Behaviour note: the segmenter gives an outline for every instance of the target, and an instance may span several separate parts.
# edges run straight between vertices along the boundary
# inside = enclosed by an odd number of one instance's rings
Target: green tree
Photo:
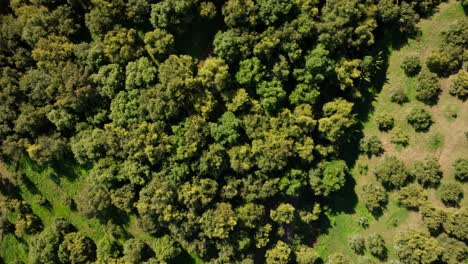
[[[363,189],[362,198],[367,209],[372,212],[375,212],[382,209],[383,205],[384,207],[388,201],[388,196],[384,188],[379,185],[374,184],[370,183],[363,186]]]
[[[143,89],[154,84],[157,78],[157,69],[152,64],[146,57],[142,57],[137,60],[132,62],[129,62],[126,67],[126,72],[125,87],[127,90],[138,89],[138,88]]]
[[[350,262],[343,254],[339,253],[333,253],[335,254],[331,254],[327,259],[325,263],[328,264],[349,264]]]
[[[327,196],[334,192],[340,190],[344,185],[346,180],[346,176],[348,172],[348,168],[346,164],[343,160],[335,160],[333,161],[328,161],[320,163],[316,169],[312,169],[309,173],[310,185],[316,195],[322,195]]]
[[[376,136],[372,136],[367,138],[362,138],[360,142],[360,150],[365,153],[368,157],[370,157],[374,155],[376,156],[380,156],[384,151],[383,145],[379,138]]]
[[[337,99],[333,101],[326,103],[323,107],[323,117],[319,121],[319,130],[323,135],[324,137],[333,142],[337,141],[344,136],[346,129],[348,129],[355,124],[355,120],[354,115],[350,112],[352,112],[353,103],[347,101],[343,99]]]
[[[366,247],[365,238],[360,235],[354,235],[349,238],[348,243],[350,247],[355,253],[361,255],[365,253]]]
[[[246,26],[244,27],[254,26],[257,21],[257,13],[258,7],[254,1],[250,0],[229,0],[225,2],[222,8],[222,14],[224,18],[224,21],[227,26],[232,28]]]
[[[446,183],[448,184],[443,184],[440,188],[440,197],[443,203],[447,205],[454,206],[458,206],[460,202],[464,195],[463,190],[461,185],[457,183]]]
[[[427,196],[423,188],[418,184],[411,184],[409,185],[404,187],[400,189],[397,196],[397,200],[399,204],[407,208],[412,209],[417,209],[427,201]]]
[[[440,92],[440,85],[438,77],[434,74],[429,72],[421,72],[418,77],[418,84],[416,88],[416,99],[428,105],[432,105],[437,103]]]
[[[463,242],[456,239],[450,237],[445,234],[442,234],[437,238],[438,242],[443,249],[442,255],[441,259],[446,263],[448,264],[452,264],[463,263],[463,261],[465,261],[468,254],[468,250]]]
[[[400,160],[393,156],[385,156],[377,166],[374,172],[376,177],[385,187],[392,188],[399,188],[405,185],[407,182],[409,174],[404,163]]]
[[[437,208],[429,204],[424,204],[424,205],[420,207],[420,211],[423,217],[423,221],[426,226],[431,233],[432,234],[437,234],[441,232],[443,223],[446,221],[447,215],[444,211]]]
[[[464,101],[468,98],[468,72],[463,70],[460,70],[452,79],[452,83],[449,89],[449,93],[454,96],[455,96],[461,100]]]
[[[428,131],[432,124],[433,123],[431,114],[428,111],[421,107],[415,107],[417,108],[413,108],[407,116],[407,122],[418,132],[423,132]]]
[[[104,187],[94,183],[95,182],[88,182],[81,190],[76,196],[74,200],[80,213],[85,216],[90,218],[95,217],[102,217],[106,215],[111,205],[110,196],[108,190]]]
[[[368,247],[371,254],[379,258],[385,258],[387,251],[383,237],[379,234],[371,234],[368,238]]]
[[[181,252],[181,249],[174,239],[172,239],[169,235],[165,235],[165,236],[159,238],[152,244],[152,248],[154,251],[156,255],[156,257],[159,261],[165,263],[163,262],[169,263],[175,259]]]
[[[59,247],[58,254],[60,261],[66,263],[86,263],[93,260],[95,253],[95,246],[91,239],[88,238],[77,232],[73,232],[65,235],[63,240]]]
[[[413,164],[411,172],[419,183],[424,186],[437,186],[440,182],[443,176],[443,173],[437,159],[433,157],[427,157],[422,161],[417,161]]]
[[[319,254],[312,248],[304,245],[300,245],[296,251],[295,250],[296,262],[299,264],[315,264],[320,258]]]
[[[375,117],[376,122],[379,129],[379,130],[384,131],[388,131],[392,129],[394,125],[394,119],[391,115],[387,114],[383,113],[385,114],[380,114]]]
[[[231,29],[226,31],[217,33],[213,42],[214,48],[214,53],[217,55],[229,64],[245,59],[251,54],[251,47],[253,44],[253,37],[246,32],[236,29]]]
[[[136,29],[132,29],[120,28],[122,29],[109,31],[104,37],[103,43],[104,47],[104,53],[107,57],[112,63],[124,64],[141,56],[142,52],[140,45]]]
[[[173,35],[163,29],[156,28],[152,31],[146,32],[144,38],[145,48],[149,55],[158,61],[161,61],[167,58],[167,57],[173,50],[175,41]]]
[[[239,119],[231,112],[225,112],[219,119],[218,123],[210,123],[211,136],[219,143],[225,146],[229,146],[235,144],[239,140],[240,136],[240,129],[241,123]]]
[[[437,260],[442,253],[443,250],[435,238],[432,237],[428,234],[419,231],[411,230],[410,231],[403,233],[399,237],[396,242],[396,248],[397,254],[401,262],[408,264],[427,264],[432,263]]]
[[[261,103],[265,110],[269,112],[273,112],[279,109],[282,103],[286,97],[286,92],[284,91],[282,82],[278,80],[274,79],[270,81],[264,81],[260,83],[257,87],[256,91],[260,98]]]
[[[293,221],[294,217],[295,209],[291,204],[285,203],[280,203],[276,209],[270,211],[270,216],[273,221],[280,223],[289,224]]]
[[[462,208],[456,211],[452,210],[448,212],[446,221],[443,224],[444,230],[445,230],[447,234],[451,235],[462,241],[466,241],[468,238],[468,226],[467,228],[466,223],[468,220],[468,211],[466,207],[462,207]]]
[[[274,247],[266,251],[265,256],[265,260],[267,264],[280,264],[287,263],[290,261],[291,249],[287,244],[280,240],[279,240]]]
[[[201,80],[202,84],[211,89],[221,92],[227,89],[230,81],[229,66],[220,58],[213,57],[205,60],[202,65],[198,72],[198,75]]]
[[[199,221],[203,232],[208,238],[213,238],[226,239],[231,231],[233,231],[234,227],[237,223],[237,218],[235,213],[232,209],[231,204],[227,203],[217,203],[215,208],[207,210],[202,216]]]
[[[420,60],[418,56],[409,56],[404,59],[402,65],[401,63],[401,67],[407,76],[415,76],[420,72],[421,68],[421,64]]]
[[[467,159],[460,158],[456,159],[452,166],[453,168],[454,174],[453,172],[455,179],[456,179],[462,182],[465,182],[468,178],[468,159]]]

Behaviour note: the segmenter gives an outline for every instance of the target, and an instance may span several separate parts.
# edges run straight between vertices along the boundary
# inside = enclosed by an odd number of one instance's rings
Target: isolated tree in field
[[[416,161],[412,166],[411,172],[418,182],[425,187],[427,186],[431,186],[433,187],[438,185],[443,176],[443,173],[437,159],[431,156],[432,157],[427,157],[421,161]]]
[[[383,258],[387,255],[387,250],[385,246],[385,242],[382,236],[378,234],[370,234],[367,240],[369,250],[372,255],[377,257],[379,258]]]
[[[291,250],[289,246],[285,243],[283,241],[279,240],[274,247],[266,251],[265,258],[266,263],[269,264],[277,264],[288,263],[290,260]]]
[[[438,77],[434,74],[429,72],[421,72],[418,77],[418,84],[416,88],[416,99],[426,104],[431,105],[436,104],[440,93],[440,85]]]
[[[454,175],[455,179],[460,180],[458,181],[465,182],[467,179],[468,181],[468,159],[459,158],[453,163],[452,168],[453,166]]]
[[[427,196],[423,188],[418,184],[413,183],[400,189],[397,195],[397,200],[399,204],[409,209],[417,209],[426,202],[427,198]]]
[[[366,249],[366,245],[365,238],[360,235],[355,235],[351,237],[350,237],[348,241],[348,243],[350,247],[355,253],[360,255],[364,254],[364,253]]]
[[[369,157],[374,156],[372,155],[377,156],[381,155],[384,151],[383,145],[379,138],[376,136],[372,136],[370,137],[361,139],[360,144],[360,150],[364,153]]]
[[[404,59],[402,65],[401,63],[401,67],[407,76],[416,76],[419,72],[421,69],[421,63],[419,57],[415,56],[409,56]]]
[[[382,209],[382,207],[386,205],[388,198],[387,194],[384,188],[379,185],[370,183],[363,186],[363,189],[362,198],[367,209],[372,212],[375,212]]]
[[[452,96],[455,96],[461,100],[464,101],[468,98],[468,72],[464,70],[461,70],[452,79],[452,84],[450,85],[449,92]]]
[[[395,248],[398,256],[401,262],[405,264],[428,264],[432,263],[437,260],[443,251],[442,247],[438,244],[437,240],[429,235],[429,234],[414,230],[410,230],[410,231],[402,233],[396,242]]]
[[[407,182],[409,174],[404,163],[400,160],[393,156],[385,156],[380,162],[377,166],[374,173],[375,173],[376,177],[385,187],[392,188],[399,188],[405,185]]]
[[[384,131],[388,131],[392,129],[394,125],[394,119],[391,115],[384,113],[385,114],[380,114],[375,117],[376,122],[379,129],[379,130]]]
[[[409,124],[413,126],[414,129],[418,132],[424,132],[428,131],[432,124],[433,123],[431,114],[428,111],[421,107],[415,107],[417,108],[413,108],[407,116],[407,120]]]
[[[446,183],[448,184],[443,184],[440,188],[440,197],[442,201],[445,205],[454,206],[458,206],[460,202],[464,195],[462,186],[460,184],[456,183]]]
[[[91,239],[88,238],[77,232],[73,232],[65,235],[62,242],[59,247],[58,255],[61,262],[66,263],[86,263],[89,261],[93,261],[95,254],[95,246]]]
[[[404,147],[408,146],[409,142],[409,135],[404,131],[400,128],[396,128],[391,132],[391,136],[390,141],[394,144],[399,147]]]
[[[400,104],[400,105],[405,103],[408,101],[408,97],[404,89],[402,88],[397,88],[391,92],[390,100],[395,103]]]

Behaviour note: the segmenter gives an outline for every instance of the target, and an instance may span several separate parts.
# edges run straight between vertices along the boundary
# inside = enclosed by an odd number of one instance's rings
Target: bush
[[[391,93],[390,98],[391,102],[397,103],[398,104],[402,104],[408,101],[408,97],[405,91],[401,88],[397,88]]]
[[[355,253],[360,255],[364,254],[364,253],[366,249],[365,240],[361,235],[355,235],[351,237],[350,238],[348,242],[350,247]]]
[[[414,76],[418,74],[420,72],[421,68],[421,62],[418,56],[407,56],[403,61],[401,65],[401,67],[406,75],[409,76]]]
[[[387,193],[386,192],[384,188],[378,185],[370,183],[363,186],[363,191],[362,198],[367,209],[372,212],[375,212],[381,209],[387,203],[388,199]]]
[[[463,197],[463,190],[460,184],[454,183],[450,183],[446,184],[443,184],[440,188],[440,198],[445,205],[452,206],[458,206],[460,202]]]
[[[379,130],[384,131],[388,131],[392,129],[394,125],[394,119],[391,115],[387,114],[379,114],[381,115],[377,115],[375,119],[378,126]]]
[[[367,229],[369,226],[369,222],[367,217],[362,216],[362,217],[359,218],[358,222],[359,226],[361,226],[363,228]]]
[[[468,97],[468,72],[463,70],[461,70],[458,74],[453,77],[452,83],[449,89],[449,93],[453,96],[455,96],[461,100],[465,101]]]
[[[432,157],[428,157],[422,161],[417,161],[413,164],[412,173],[420,184],[424,186],[436,186],[440,183],[443,173],[439,164],[436,158]]]
[[[361,139],[360,146],[360,150],[364,153],[369,157],[373,155],[377,156],[381,155],[384,151],[383,145],[381,141],[379,140],[377,136],[372,136],[370,137]]]
[[[460,180],[458,181],[465,182],[468,178],[468,159],[458,158],[453,164],[454,175],[455,179]]]
[[[394,144],[401,147],[405,147],[409,145],[409,135],[401,129],[399,128],[397,128],[393,130],[391,134],[391,137],[390,142]]]
[[[416,99],[422,102],[427,104],[432,105],[436,103],[441,90],[440,89],[440,85],[438,77],[434,74],[429,72],[424,72],[419,75],[418,80],[418,84],[416,88]]]
[[[413,126],[414,129],[418,132],[423,132],[428,131],[432,124],[432,118],[430,113],[423,108],[421,107],[416,107],[408,114],[407,119],[408,123]]]
[[[427,200],[427,196],[425,193],[424,189],[418,184],[412,184],[405,187],[404,187],[398,192],[397,196],[397,200],[399,204],[409,209],[418,209]]]
[[[408,177],[408,172],[404,163],[400,160],[393,156],[386,156],[377,166],[375,172],[374,172],[377,179],[385,186],[389,188],[399,188],[403,186],[407,183]]]
[[[379,258],[385,258],[387,251],[387,250],[385,246],[385,242],[382,236],[378,234],[371,234],[368,238],[368,247],[371,254]]]

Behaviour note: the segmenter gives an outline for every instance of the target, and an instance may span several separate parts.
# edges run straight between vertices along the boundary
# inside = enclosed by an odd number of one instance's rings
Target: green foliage
[[[275,246],[267,251],[265,255],[265,260],[267,264],[275,264],[288,263],[290,259],[291,251],[290,247],[285,243],[283,241],[279,240]]]
[[[421,68],[421,62],[418,56],[409,56],[404,59],[402,65],[401,63],[401,67],[407,76],[415,76],[420,72]]]
[[[335,253],[331,255],[327,258],[327,259],[325,263],[328,264],[347,264],[351,263],[349,261],[343,254],[339,253]]]
[[[397,254],[399,258],[403,263],[414,264],[427,264],[432,263],[437,260],[443,251],[442,247],[438,243],[436,239],[427,234],[419,231],[411,230],[408,232],[402,233],[397,240],[396,244],[396,248]]]
[[[434,74],[429,72],[422,72],[418,77],[418,84],[416,88],[416,99],[424,103],[429,105],[433,105],[437,103],[439,95],[441,91],[438,77]]]
[[[400,189],[397,195],[397,200],[399,204],[409,209],[417,209],[427,201],[427,196],[423,188],[418,184],[411,184],[409,185],[404,187]]]
[[[443,184],[440,188],[440,198],[444,204],[452,206],[458,206],[460,202],[463,197],[463,190],[460,184],[456,183],[450,183],[446,184]]]
[[[460,70],[452,79],[452,83],[449,89],[449,93],[454,96],[455,96],[461,100],[465,101],[468,97],[468,72],[463,70]]]
[[[294,217],[295,208],[290,204],[286,203],[282,203],[275,209],[270,211],[270,216],[273,221],[280,223],[289,224],[293,221]]]
[[[231,112],[225,112],[219,119],[218,123],[214,123],[210,124],[211,135],[215,140],[217,142],[223,145],[227,146],[235,144],[239,140],[240,134],[239,132],[241,123],[239,119]]]
[[[205,235],[210,238],[221,238],[219,239],[227,238],[229,234],[234,228],[237,223],[237,218],[232,208],[231,204],[225,203],[218,203],[215,209],[211,209],[205,212],[200,219],[201,227]]]
[[[89,182],[77,195],[74,200],[80,213],[85,216],[90,218],[95,217],[103,217],[107,212],[111,205],[110,198],[108,191],[105,187],[99,185],[92,182]]]
[[[421,185],[426,186],[437,186],[440,182],[443,176],[443,173],[437,159],[431,156],[426,158],[422,161],[417,161],[413,164],[411,173]]]
[[[384,131],[388,131],[392,129],[394,125],[394,119],[391,115],[387,114],[380,114],[375,117],[375,119],[379,130]]]
[[[384,188],[378,185],[370,183],[363,186],[363,191],[362,198],[364,202],[365,205],[369,211],[374,212],[382,209],[383,205],[384,207],[388,201],[388,197],[386,192]]]
[[[346,176],[348,172],[348,168],[346,164],[343,160],[335,160],[330,162],[320,163],[317,168],[310,171],[309,174],[310,184],[312,189],[316,195],[321,195],[328,196],[332,193],[340,189],[344,186],[346,180]]]
[[[164,237],[158,238],[154,244],[152,244],[152,248],[156,255],[156,258],[161,262],[168,262],[172,261],[178,256],[181,251],[180,247],[170,236],[166,235]]]
[[[440,246],[445,250],[443,250],[441,258],[445,263],[450,264],[454,264],[461,263],[466,260],[466,258],[468,254],[468,250],[463,242],[456,239],[450,237],[445,234],[441,234],[437,239]]]
[[[302,246],[299,246],[295,253],[296,257],[296,262],[299,264],[316,264],[320,257],[316,251],[312,248],[304,245],[300,245]]]
[[[380,234],[370,234],[368,238],[368,247],[371,254],[379,258],[383,258],[387,255],[387,250],[385,246],[385,242],[383,238]]]
[[[377,166],[374,172],[376,177],[385,187],[390,188],[399,188],[404,186],[407,182],[409,174],[407,170],[406,165],[400,160],[393,156],[385,156],[382,160]]]
[[[461,68],[462,64],[463,50],[461,47],[453,46],[447,46],[442,49],[438,51],[433,51],[429,57],[428,57],[426,62],[427,66],[431,72],[435,73],[439,76],[443,76],[446,77],[456,72]]]
[[[172,34],[163,29],[156,28],[152,31],[146,32],[144,38],[145,48],[148,53],[155,59],[159,61],[166,59],[169,54],[173,51],[174,47],[174,38]]]
[[[400,88],[396,88],[391,94],[390,100],[395,103],[400,104],[400,105],[408,101],[408,97],[404,89]]]
[[[423,221],[426,226],[431,233],[432,234],[436,234],[441,232],[443,223],[446,221],[447,215],[444,211],[427,204],[424,205],[420,207],[420,211],[423,217]]]
[[[348,129],[353,126],[355,122],[351,113],[353,104],[343,99],[339,99],[328,103],[323,106],[324,117],[319,120],[319,130],[323,135],[324,137],[333,142],[339,141],[338,140],[345,135],[344,134],[345,129]]]
[[[401,129],[399,128],[395,128],[391,133],[391,137],[390,141],[394,144],[400,147],[404,147],[408,146],[409,142],[409,135]]]
[[[351,237],[350,237],[348,241],[348,243],[351,249],[357,254],[361,255],[365,253],[366,247],[365,238],[360,235],[355,235]]]
[[[465,241],[468,239],[468,226],[467,228],[466,223],[468,220],[468,211],[466,207],[464,207],[456,211],[451,211],[447,214],[447,218],[443,225],[445,232],[450,235],[455,237],[460,240]]]
[[[428,111],[421,107],[414,107],[406,117],[409,124],[413,126],[414,129],[418,132],[423,132],[428,131],[433,122],[431,114]]]
[[[73,232],[65,235],[62,242],[59,247],[58,254],[60,261],[66,263],[85,263],[93,260],[93,258],[95,247],[91,239],[88,238],[77,232]]]
[[[457,159],[456,159],[452,166],[454,171],[453,174],[456,180],[457,179],[458,181],[465,182],[468,178],[468,159],[459,158]]]
[[[199,69],[198,74],[199,78],[200,78],[203,85],[219,92],[221,92],[227,89],[229,84],[230,79],[229,70],[229,66],[222,59],[216,58],[209,58],[204,61],[203,66]]]

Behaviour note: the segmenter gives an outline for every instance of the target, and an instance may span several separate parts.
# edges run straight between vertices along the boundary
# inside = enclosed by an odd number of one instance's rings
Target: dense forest
[[[12,232],[19,238],[28,236],[29,263],[173,263],[184,251],[208,263],[295,263],[299,264],[318,263],[320,257],[313,247],[327,212],[334,209],[330,201],[343,190],[350,179],[349,170],[360,141],[360,115],[372,96],[383,85],[387,55],[380,47],[389,38],[396,42],[418,34],[416,24],[420,18],[430,16],[442,0],[211,0],[9,0],[0,2],[0,149],[3,162],[13,168],[26,159],[40,166],[74,164],[89,171],[78,191],[66,201],[66,205],[88,219],[97,219],[111,230],[99,241],[91,240],[63,218],[44,224],[18,196],[16,186],[28,183],[20,169],[11,177],[0,177],[0,234]],[[419,100],[430,106],[437,98],[439,77],[458,73],[466,59],[468,27],[462,23],[446,33],[447,45],[432,55],[427,63],[431,71],[420,74]],[[399,160],[388,156],[375,173],[386,189],[402,188],[400,200],[409,207],[414,205],[419,186],[407,185],[407,173]],[[431,263],[436,259],[411,256],[414,247],[424,252],[441,250],[427,234],[409,233],[401,245],[409,249],[401,257],[402,263]],[[451,215],[447,240],[463,249],[468,239],[464,218]],[[145,234],[158,238],[157,243],[150,245],[125,233],[125,220],[134,217]],[[430,159],[414,167],[420,168],[418,182],[429,186],[438,178]],[[377,209],[387,199],[382,186],[367,187],[369,210]],[[417,130],[426,131],[432,122],[422,109],[415,109],[407,119]],[[462,69],[452,91],[463,101],[467,96],[467,74]],[[381,150],[378,140],[365,140],[359,148],[372,156]],[[419,62],[409,58],[403,66],[409,75],[419,73]],[[467,160],[459,159],[459,181],[467,181]],[[392,119],[382,115],[379,125],[383,131],[393,126]],[[448,203],[457,202],[456,187],[448,188]],[[326,263],[348,263],[339,255]],[[437,219],[435,209],[428,208],[425,212]],[[56,181],[65,175],[46,175]],[[395,100],[405,100],[404,95],[395,94]],[[49,203],[42,197],[36,197],[41,204]],[[468,2],[464,0],[460,4],[468,8]]]

